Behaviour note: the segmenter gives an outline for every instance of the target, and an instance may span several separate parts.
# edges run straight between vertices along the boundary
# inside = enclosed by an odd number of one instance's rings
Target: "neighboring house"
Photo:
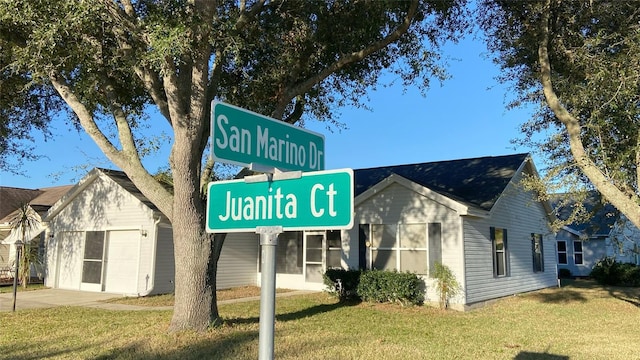
[[[640,246],[640,231],[623,215],[612,205],[603,202],[599,193],[594,192],[589,194],[587,198],[583,203],[584,208],[589,214],[589,219],[585,221],[575,222],[565,226],[556,234],[558,260],[558,269],[567,269],[571,276],[584,277],[589,276],[593,267],[597,261],[607,256],[612,257],[621,262],[628,262],[636,264],[640,264],[638,247]],[[560,219],[567,219],[573,204],[569,201],[563,208],[556,210]]]
[[[130,296],[142,296],[151,294],[168,293],[174,291],[174,258],[172,228],[168,220],[133,184],[123,172],[96,168],[89,173],[50,209],[45,219],[50,224],[46,245],[47,272],[44,285],[55,288],[115,293]],[[226,242],[219,261],[218,289],[255,283],[256,263],[258,249],[257,242],[249,252],[238,254],[237,247],[245,244],[240,240],[236,243]],[[247,272],[250,279],[242,278]]]
[[[450,268],[463,288],[462,294],[450,302],[453,308],[468,309],[492,299],[557,285],[555,238],[550,229],[551,209],[547,203],[536,202],[536,197],[518,185],[525,174],[538,176],[529,154],[512,155],[383,167],[354,170],[355,196],[355,216],[353,229],[338,231],[309,231],[287,232],[279,236],[277,248],[277,286],[287,288],[322,289],[322,273],[332,267],[394,270],[415,272],[425,278],[427,286],[426,301],[438,302],[433,281],[427,274],[435,262],[441,262]],[[229,234],[227,242],[232,242],[235,234]]]
[[[0,187],[0,267],[6,280],[7,270],[12,268],[15,262],[16,240],[25,241],[30,241],[31,245],[36,247],[41,257],[44,253],[44,232],[46,225],[43,221],[37,228],[31,229],[26,233],[27,239],[22,239],[22,233],[19,229],[15,229],[12,223],[18,214],[22,205],[27,204],[42,218],[51,206],[65,194],[73,185],[67,185],[37,189],[29,189],[10,187]],[[42,274],[42,270],[40,264],[35,263],[32,269],[32,276],[37,276]]]

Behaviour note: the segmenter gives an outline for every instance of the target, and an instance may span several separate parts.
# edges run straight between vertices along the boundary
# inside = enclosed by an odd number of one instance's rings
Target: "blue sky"
[[[361,109],[340,109],[340,120],[348,129],[328,131],[324,123],[308,122],[306,128],[325,135],[326,169],[359,168],[510,154],[531,151],[525,148],[515,148],[511,140],[521,136],[518,129],[532,114],[525,109],[507,110],[505,105],[510,91],[505,85],[499,84],[495,78],[500,69],[485,57],[486,47],[481,41],[468,37],[458,44],[447,45],[443,52],[452,59],[448,71],[452,77],[441,85],[434,80],[425,98],[416,88],[409,88],[404,94],[401,85],[389,87],[379,86],[375,92],[371,92],[369,106],[372,111]],[[27,188],[38,188],[76,183],[92,166],[114,168],[87,135],[68,129],[63,120],[59,119],[54,122],[55,132],[54,138],[45,140],[38,134],[38,148],[47,158],[25,164],[24,169],[29,176],[18,176],[2,171],[0,175],[0,185]],[[153,158],[145,161],[145,165],[152,173],[168,162],[168,150],[168,146]],[[170,131],[163,123],[154,125],[153,132]]]

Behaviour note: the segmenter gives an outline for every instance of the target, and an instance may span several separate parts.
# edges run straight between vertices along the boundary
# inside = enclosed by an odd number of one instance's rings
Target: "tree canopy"
[[[438,49],[443,42],[455,39],[468,25],[463,0],[360,1],[338,0],[249,1],[175,0],[137,0],[65,1],[2,0],[0,4],[0,40],[3,55],[1,81],[22,80],[13,87],[26,97],[42,90],[53,96],[41,98],[42,109],[27,117],[19,111],[5,113],[1,120],[3,127],[13,121],[27,128],[46,121],[58,109],[61,100],[71,112],[69,120],[86,131],[110,160],[127,174],[135,184],[172,222],[176,262],[175,303],[171,329],[203,329],[218,316],[215,301],[215,267],[223,241],[219,238],[212,239],[204,230],[205,208],[204,184],[211,178],[212,163],[203,158],[208,140],[210,101],[216,99],[291,123],[311,118],[332,123],[336,110],[343,106],[362,106],[367,91],[376,85],[384,71],[394,72],[405,84],[416,84],[426,89],[431,79],[445,77]],[[173,130],[173,141],[169,161],[173,184],[172,194],[145,169],[140,161],[148,142],[141,124],[166,120]],[[150,107],[161,116],[148,117]],[[23,110],[19,101],[14,109]]]
[[[631,220],[640,227],[640,200],[638,193],[640,168],[640,1],[549,0],[531,1],[486,0],[482,3],[479,12],[490,50],[494,51],[496,61],[503,69],[501,80],[513,83],[518,98],[510,105],[539,104],[539,109],[529,121],[522,125],[526,143],[538,148],[550,162],[549,174],[559,182],[572,178],[594,187]],[[536,134],[543,134],[542,141],[534,140]]]

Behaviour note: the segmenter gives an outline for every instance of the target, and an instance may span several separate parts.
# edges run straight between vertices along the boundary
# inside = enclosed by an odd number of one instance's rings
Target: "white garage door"
[[[104,291],[111,293],[134,294],[138,293],[137,285],[140,230],[134,230],[132,231],[112,231],[108,232],[106,255],[104,261],[105,270],[104,283]]]
[[[57,275],[57,287],[63,289],[72,289],[76,290],[80,288],[83,251],[84,232],[60,232],[58,236],[57,259],[56,263]]]

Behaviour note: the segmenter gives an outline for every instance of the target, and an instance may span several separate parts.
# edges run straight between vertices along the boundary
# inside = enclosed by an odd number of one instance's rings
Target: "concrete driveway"
[[[117,294],[111,294],[95,292],[85,292],[69,290],[53,289],[42,289],[44,290],[24,291],[18,291],[16,298],[16,310],[39,308],[47,308],[59,306],[87,306],[102,307],[109,304],[99,301],[122,296]],[[13,293],[0,293],[0,311],[11,311],[13,306]]]

